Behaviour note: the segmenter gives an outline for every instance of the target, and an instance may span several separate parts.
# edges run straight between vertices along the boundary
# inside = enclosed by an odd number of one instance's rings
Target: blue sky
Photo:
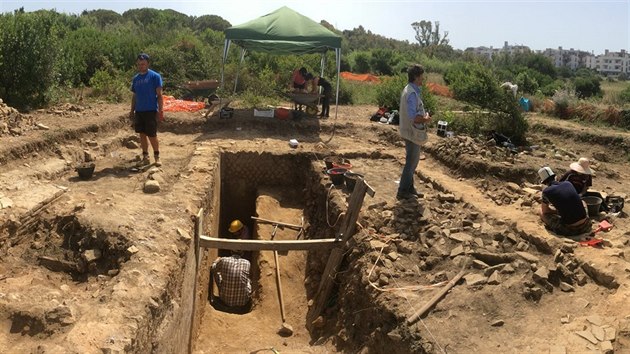
[[[512,44],[526,45],[535,50],[558,47],[579,49],[600,54],[606,49],[613,51],[630,48],[630,0],[576,0],[528,1],[494,0],[478,1],[466,0],[364,1],[326,0],[318,1],[212,0],[203,1],[193,0],[165,1],[91,0],[67,1],[0,0],[0,12],[10,12],[22,6],[27,12],[39,9],[55,9],[60,12],[77,14],[86,9],[109,9],[121,13],[132,8],[149,7],[163,9],[171,9],[190,15],[199,16],[209,14],[219,15],[235,26],[268,13],[282,6],[287,6],[317,21],[326,20],[341,30],[354,28],[362,25],[365,29],[387,37],[415,42],[411,23],[422,20],[439,21],[442,29],[449,32],[450,45],[461,50],[472,46],[485,46],[502,47],[505,40]]]

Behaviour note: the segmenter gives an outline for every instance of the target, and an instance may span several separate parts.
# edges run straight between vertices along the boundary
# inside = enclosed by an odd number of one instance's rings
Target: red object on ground
[[[176,99],[173,96],[163,95],[164,109],[162,110],[169,112],[195,112],[205,108],[205,102],[199,102],[180,100]]]
[[[607,220],[604,220],[599,223],[598,228],[592,233],[594,234],[600,231],[606,231],[604,232],[610,231],[611,228],[612,230],[613,225],[608,222]]]
[[[340,75],[343,78],[347,80],[357,81],[368,82],[380,82],[380,80],[377,76],[370,74],[356,74],[349,72],[341,72]]]
[[[275,117],[280,120],[288,120],[290,117],[291,111],[285,108],[280,107],[275,109],[274,112]]]
[[[594,239],[584,241],[580,241],[579,244],[583,246],[600,247],[603,241],[604,240],[600,239],[592,238]]]

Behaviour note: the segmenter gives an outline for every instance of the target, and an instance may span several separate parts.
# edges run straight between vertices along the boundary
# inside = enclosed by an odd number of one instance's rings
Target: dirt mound
[[[25,131],[34,129],[35,125],[34,119],[32,117],[20,114],[15,108],[9,106],[0,99],[0,136],[7,135],[11,135],[16,136],[21,135]]]

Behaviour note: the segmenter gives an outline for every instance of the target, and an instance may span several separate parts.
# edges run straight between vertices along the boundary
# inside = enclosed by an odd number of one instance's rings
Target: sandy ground
[[[191,241],[175,230],[191,230],[191,218],[201,205],[217,154],[228,152],[270,152],[278,154],[307,154],[316,170],[323,168],[323,158],[333,153],[346,157],[376,192],[374,198],[366,197],[359,222],[360,226],[340,270],[333,296],[315,328],[306,322],[309,300],[328,256],[325,251],[312,258],[299,251],[280,256],[284,304],[295,335],[285,338],[276,333],[281,323],[272,252],[261,252],[256,261],[260,276],[253,312],[242,316],[215,311],[208,301],[199,306],[205,311],[194,346],[196,353],[283,352],[319,353],[323,352],[574,353],[607,352],[608,345],[620,354],[628,350],[627,303],[629,266],[625,259],[628,220],[625,214],[593,217],[594,224],[605,218],[615,225],[611,231],[599,235],[607,240],[601,248],[585,247],[545,231],[537,216],[540,202],[535,170],[547,164],[559,174],[581,155],[595,160],[594,190],[626,196],[629,188],[628,132],[591,127],[538,115],[527,116],[533,129],[527,139],[537,148],[514,156],[500,148],[488,147],[485,140],[460,137],[444,139],[432,134],[417,172],[416,186],[425,196],[412,204],[394,199],[405,152],[395,127],[368,121],[374,107],[341,107],[337,119],[320,120],[306,118],[298,122],[253,117],[251,111],[237,109],[234,119],[203,118],[199,113],[169,113],[160,135],[163,168],[137,173],[130,169],[140,149],[125,117],[126,106],[98,105],[77,109],[67,106],[32,113],[25,120],[46,126],[0,137],[0,226],[0,346],[12,353],[33,352],[39,347],[42,352],[160,352],[150,341],[133,340],[164,321],[159,310],[168,300],[177,301],[186,294],[168,292]],[[259,188],[255,212],[262,217],[295,223],[311,209],[324,207],[321,201],[285,196],[296,188]],[[406,325],[405,321],[471,260],[478,261],[466,269],[466,275],[418,324]],[[95,176],[87,181],[79,180],[73,167],[88,156],[96,160]],[[328,218],[307,221],[334,235],[334,222],[340,215],[329,210]],[[344,209],[348,190],[334,188],[324,197]],[[152,178],[160,183],[160,191],[154,194],[143,193],[144,182]],[[264,224],[257,229],[257,238],[269,238],[273,227]],[[295,238],[295,232],[281,229],[276,238]],[[301,145],[292,150],[287,142],[294,137]],[[89,259],[94,249],[101,250],[100,260]],[[329,178],[318,170],[325,187]],[[277,202],[288,199],[297,201],[289,204]]]

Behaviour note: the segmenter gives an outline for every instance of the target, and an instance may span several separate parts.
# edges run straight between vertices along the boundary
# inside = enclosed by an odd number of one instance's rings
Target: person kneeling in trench
[[[567,181],[561,182],[556,182],[554,172],[548,167],[543,167],[538,172],[542,183],[548,186],[542,190],[541,218],[547,228],[559,235],[568,236],[575,236],[591,232],[592,228],[590,220],[587,216],[585,208],[579,195],[571,183]],[[550,204],[555,208],[551,209]]]
[[[211,301],[215,308],[228,312],[241,313],[246,313],[250,311],[251,307],[252,288],[250,276],[251,264],[248,260],[241,257],[242,251],[232,251],[232,255],[228,257],[220,257],[212,263],[211,274],[211,278],[217,285],[219,297],[215,299],[212,283],[210,289]]]

